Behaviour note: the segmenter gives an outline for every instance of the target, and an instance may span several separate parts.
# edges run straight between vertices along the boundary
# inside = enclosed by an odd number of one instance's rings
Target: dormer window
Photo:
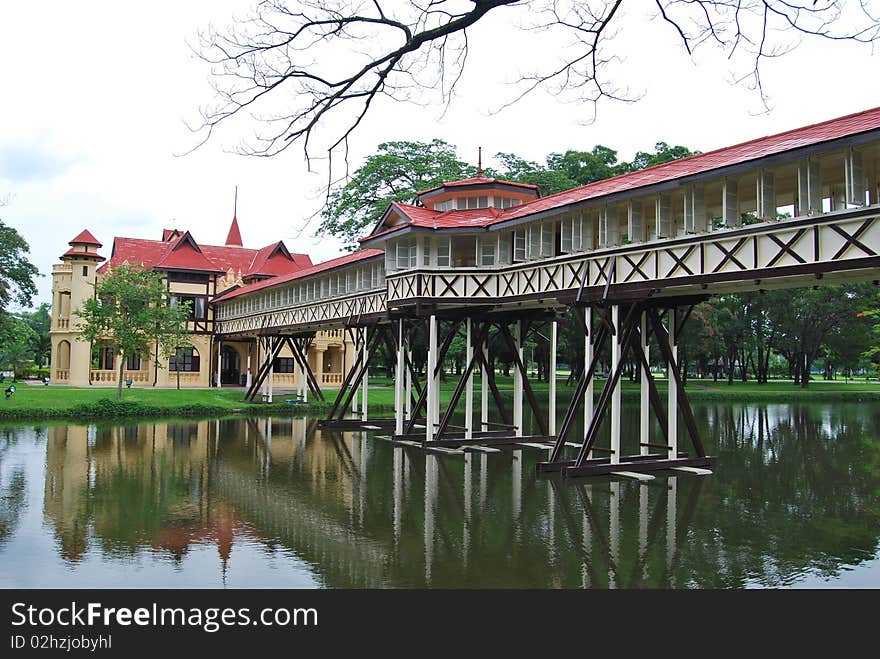
[[[485,208],[488,208],[488,196],[476,196],[472,197],[464,197],[456,199],[456,209],[461,210]]]
[[[437,203],[434,208],[437,212],[443,212],[454,209],[455,200],[450,199]]]

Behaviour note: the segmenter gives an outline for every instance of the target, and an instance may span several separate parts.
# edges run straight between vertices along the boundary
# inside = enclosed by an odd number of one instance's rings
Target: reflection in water
[[[843,572],[855,569],[865,585],[877,585],[880,452],[877,440],[878,414],[855,406],[744,406],[716,404],[694,408],[705,437],[716,438],[717,473],[710,477],[659,478],[649,483],[536,479],[533,466],[545,453],[530,449],[448,456],[393,446],[361,432],[323,432],[309,419],[241,419],[117,426],[58,426],[4,430],[0,439],[0,586],[114,585],[388,587],[585,587],[594,588],[783,586],[801,583],[837,583]]]

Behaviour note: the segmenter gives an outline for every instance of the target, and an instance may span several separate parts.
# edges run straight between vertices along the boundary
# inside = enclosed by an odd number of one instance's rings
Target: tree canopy
[[[37,267],[28,260],[27,256],[30,250],[27,242],[17,231],[0,220],[0,314],[5,311],[10,303],[14,302],[23,306],[29,306],[33,297],[37,292],[34,280],[39,274]]]
[[[333,191],[322,214],[323,220],[319,230],[345,240],[350,246],[354,246],[357,238],[381,216],[389,203],[396,201],[412,202],[417,190],[431,188],[445,181],[463,179],[474,175],[476,169],[458,158],[455,147],[440,139],[435,139],[429,142],[394,141],[380,144],[376,153],[370,156],[347,183]]]
[[[97,283],[95,297],[86,301],[82,308],[73,312],[81,319],[79,340],[94,342],[103,340],[109,342],[114,353],[119,356],[117,398],[121,398],[125,357],[146,354],[157,344],[162,355],[169,355],[185,342],[186,325],[190,310],[186,304],[172,305],[162,281],[161,274],[133,265],[125,264],[114,269]]]

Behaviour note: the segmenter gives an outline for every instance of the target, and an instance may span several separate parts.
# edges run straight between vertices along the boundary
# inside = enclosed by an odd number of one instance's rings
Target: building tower
[[[94,287],[96,280],[96,266],[105,259],[96,252],[102,245],[87,229],[68,242],[71,248],[60,257],[62,263],[53,266],[51,330],[51,369],[50,378],[53,383],[87,386],[90,380],[91,348],[90,343],[78,340],[80,333],[77,329],[78,320],[73,311],[82,307],[86,300],[94,296]]]

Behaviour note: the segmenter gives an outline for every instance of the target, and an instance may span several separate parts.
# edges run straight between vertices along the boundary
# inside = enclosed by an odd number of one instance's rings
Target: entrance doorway
[[[221,385],[239,385],[240,373],[240,355],[236,349],[230,346],[223,346],[221,350],[221,364],[220,373]]]

